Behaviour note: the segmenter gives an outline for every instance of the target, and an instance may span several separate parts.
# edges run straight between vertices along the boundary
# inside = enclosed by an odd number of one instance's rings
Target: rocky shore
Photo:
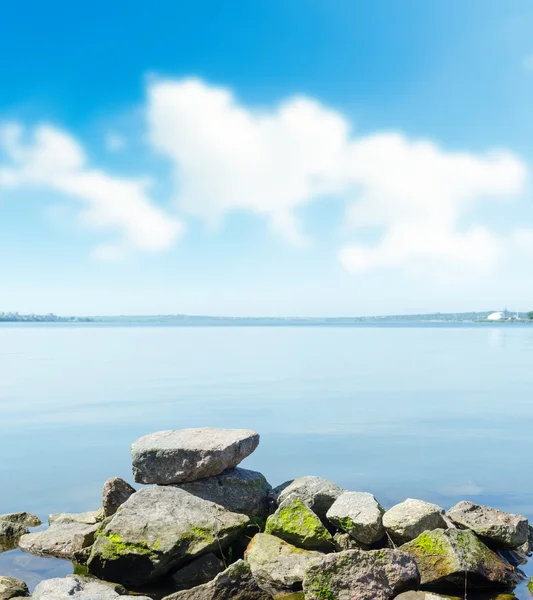
[[[111,600],[130,595],[138,600],[410,600],[438,600],[442,598],[474,598],[477,591],[489,593],[491,598],[512,599],[514,587],[525,578],[519,567],[530,554],[531,529],[526,518],[469,502],[460,502],[448,510],[422,500],[409,499],[386,510],[370,492],[346,490],[320,477],[305,476],[272,488],[263,475],[237,466],[259,446],[259,434],[249,430],[201,428],[152,433],[132,444],[133,479],[144,486],[137,490],[119,477],[104,482],[102,508],[90,513],[50,515],[48,529],[29,533],[29,528],[40,526],[39,518],[24,512],[0,515],[0,551],[15,548],[40,556],[65,559],[74,562],[74,575],[42,581],[32,593],[33,600]],[[0,600],[29,598],[25,582],[0,575]]]

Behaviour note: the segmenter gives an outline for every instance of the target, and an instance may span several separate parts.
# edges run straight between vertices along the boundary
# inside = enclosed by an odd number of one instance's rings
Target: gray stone
[[[126,590],[120,586],[101,582],[88,578],[75,575],[71,575],[64,578],[57,578],[45,580],[38,584],[32,595],[32,600],[117,600],[124,597]],[[145,596],[135,596],[135,600],[152,600]]]
[[[528,540],[529,532],[528,521],[524,516],[508,513],[492,508],[466,501],[462,501],[457,504],[446,513],[447,517],[460,527],[472,530],[488,544],[508,548],[516,548],[522,545]]]
[[[271,487],[261,473],[236,467],[215,476],[179,485],[177,486],[196,496],[216,503],[233,512],[245,514],[252,518],[266,516],[268,509],[268,497]]]
[[[437,505],[420,500],[408,498],[408,499],[394,506],[383,514],[383,524],[394,543],[401,545],[417,537],[426,530],[441,529],[446,529],[447,525],[444,516],[444,510]]]
[[[49,515],[48,521],[49,525],[56,524],[70,524],[74,523],[90,525],[95,525],[101,521],[100,515],[98,511],[88,511],[90,512],[78,513],[58,513]]]
[[[245,553],[245,559],[250,565],[252,572],[262,589],[274,596],[300,588],[306,569],[323,557],[320,552],[302,550],[271,535],[259,533],[251,540]]]
[[[231,565],[224,571],[217,576],[213,581],[191,589],[178,592],[164,598],[163,600],[271,600],[271,596],[262,590],[253,576],[251,572],[250,567],[245,561],[240,560]]]
[[[89,572],[103,579],[134,586],[150,582],[185,564],[201,554],[223,549],[240,536],[250,519],[245,515],[229,512],[217,504],[201,499],[173,486],[157,486],[142,489],[131,496],[102,529],[93,547],[88,563]]]
[[[268,517],[265,527],[265,533],[274,535],[293,545],[304,549],[330,551],[334,549],[332,536],[315,513],[295,496],[291,495],[282,502],[274,514]]]
[[[17,545],[22,535],[28,533],[28,530],[26,526],[8,521],[0,520],[0,553],[3,552],[14,549]]]
[[[423,591],[408,591],[396,596],[395,600],[463,600],[459,597],[445,596],[431,592]],[[506,600],[511,600],[515,596],[508,597],[507,595]],[[494,600],[498,600],[496,597]]]
[[[355,540],[364,544],[373,544],[382,538],[385,532],[382,521],[382,516],[385,511],[372,494],[364,492],[344,492],[333,504],[327,513],[327,519],[334,525],[354,538]]]
[[[462,590],[465,586],[465,576],[469,587],[480,587],[491,584],[509,587],[515,583],[515,576],[514,569],[478,539],[472,531],[455,529],[444,530],[437,529],[432,531],[426,531],[415,539],[401,546],[400,550],[408,553],[415,559],[420,573],[422,585],[442,585],[455,586]]]
[[[175,484],[188,482],[217,475],[228,469],[236,466],[256,449],[259,442],[259,435],[252,430],[236,429],[198,428],[172,431],[163,431],[150,434],[139,439],[132,446],[132,457],[134,480],[139,483],[150,484]]]
[[[218,574],[224,570],[224,566],[221,560],[211,553],[208,553],[197,558],[174,573],[171,578],[175,590],[189,589],[195,586],[201,585],[210,581],[215,578]]]
[[[325,519],[327,511],[335,501],[345,490],[334,483],[325,479],[314,476],[304,476],[285,483],[272,490],[271,497],[277,506],[286,499],[290,495],[294,494],[316,514],[322,519]]]
[[[27,512],[17,512],[15,513],[11,513],[0,515],[0,520],[7,521],[25,526],[26,527],[37,527],[43,524],[37,516]]]
[[[126,502],[127,499],[136,491],[132,486],[122,479],[118,477],[107,479],[103,487],[103,511],[105,518],[114,515],[119,507]]]
[[[396,550],[385,549],[368,551],[358,550],[349,550],[339,553],[326,555],[318,562],[307,569],[303,582],[303,587],[306,600],[388,600],[407,589],[417,589],[419,584],[419,575],[415,561],[406,553]]]
[[[46,530],[28,534],[22,536],[19,541],[19,548],[24,551],[39,556],[73,559],[75,554],[79,552],[83,549],[93,544],[96,531],[98,526],[79,523],[54,523]]]
[[[335,550],[339,552],[341,551],[355,549],[369,550],[371,548],[367,545],[359,542],[352,538],[349,534],[345,533],[336,533],[333,537],[333,542]]]
[[[0,600],[11,600],[18,597],[26,597],[30,594],[27,586],[24,582],[14,578],[4,576],[0,576]]]

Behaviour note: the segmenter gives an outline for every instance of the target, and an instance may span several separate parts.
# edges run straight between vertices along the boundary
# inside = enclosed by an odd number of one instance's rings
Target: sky
[[[258,316],[338,316],[533,309],[533,210],[531,176],[533,169],[533,6],[530,0],[373,0],[245,0],[177,2],[29,1],[3,5],[0,36],[0,311],[73,315],[120,314],[194,314]]]

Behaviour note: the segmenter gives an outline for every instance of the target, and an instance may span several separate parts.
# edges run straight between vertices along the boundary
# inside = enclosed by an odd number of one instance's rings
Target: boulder
[[[304,549],[330,551],[334,549],[332,536],[315,513],[295,496],[291,495],[282,502],[274,514],[268,517],[265,527],[265,533],[276,536],[291,544]]]
[[[27,586],[24,582],[14,578],[4,576],[0,576],[0,600],[11,600],[18,597],[25,597],[29,596],[29,591]]]
[[[528,520],[524,516],[508,513],[492,508],[480,505],[467,501],[462,501],[451,508],[446,514],[449,519],[459,527],[472,530],[489,545],[507,548],[516,548],[527,542],[529,534]]]
[[[305,571],[311,565],[322,558],[323,554],[318,552],[302,550],[269,534],[259,533],[251,540],[245,553],[245,559],[250,565],[251,570],[260,587],[273,596],[300,589]]]
[[[70,575],[64,578],[57,578],[45,580],[38,584],[33,593],[32,600],[117,600],[124,597],[126,590],[120,586],[116,586],[108,583],[99,582],[93,579],[88,578],[75,575]],[[145,596],[135,596],[135,600],[152,600]]]
[[[131,447],[134,478],[136,482],[146,484],[175,484],[188,482],[217,475],[228,469],[236,466],[255,450],[259,442],[259,435],[252,430],[236,429],[199,428],[173,431],[163,431],[150,434],[139,439]]]
[[[43,524],[37,516],[27,512],[17,512],[15,513],[11,513],[0,515],[0,520],[6,521],[22,525],[26,527],[37,527]]]
[[[85,548],[93,544],[95,536],[98,526],[79,523],[55,523],[46,530],[27,534],[22,536],[19,541],[19,548],[24,551],[39,556],[73,559],[75,554],[80,552]]]
[[[261,518],[266,516],[268,509],[268,495],[271,489],[266,479],[261,473],[236,467],[229,469],[218,475],[183,484],[178,486],[191,494],[218,504],[233,512],[245,514],[252,518],[257,517]]]
[[[339,552],[344,550],[359,549],[367,550],[371,548],[370,547],[355,540],[349,534],[345,533],[336,533],[333,537],[333,543],[335,550]]]
[[[94,525],[98,523],[102,520],[100,511],[88,511],[90,512],[78,513],[58,513],[49,515],[48,521],[49,525],[56,524],[69,524],[74,523],[90,525]]]
[[[250,567],[245,561],[240,560],[231,565],[211,582],[196,587],[189,590],[180,591],[164,598],[163,600],[271,600],[271,596],[262,590],[253,576],[251,572]]]
[[[476,536],[472,531],[455,529],[444,530],[437,529],[432,531],[426,531],[415,539],[401,546],[400,550],[408,553],[415,559],[420,573],[422,585],[448,585],[455,586],[461,589],[465,589],[465,576],[469,587],[477,587],[492,584],[509,587],[515,583],[514,569],[481,541]]]
[[[399,594],[401,595],[396,596],[395,600],[463,600],[459,597],[445,596],[431,592],[423,591],[409,591]]]
[[[119,507],[136,491],[132,486],[122,479],[118,477],[108,479],[104,484],[103,489],[103,504],[102,502],[104,516],[107,517],[114,515]]]
[[[131,496],[102,528],[92,549],[88,564],[89,572],[103,579],[134,586],[148,583],[187,563],[201,554],[223,549],[240,536],[250,519],[244,515],[230,512],[218,505],[192,495],[184,490],[171,486],[158,486],[142,489]]]
[[[9,521],[0,520],[0,552],[14,549],[17,545],[22,535],[28,533],[28,530],[26,526],[18,523],[13,523]]]
[[[316,514],[323,520],[325,520],[327,511],[335,501],[345,490],[334,483],[325,479],[314,476],[304,476],[284,483],[272,490],[271,497],[274,503],[278,505],[288,497],[294,494]]]
[[[326,514],[328,520],[334,525],[354,538],[355,540],[364,544],[373,544],[382,538],[385,532],[382,521],[382,516],[385,511],[372,494],[364,492],[345,492],[335,501]]]
[[[219,558],[212,553],[208,553],[195,559],[174,573],[171,578],[172,583],[176,591],[191,588],[208,582],[215,578],[218,574],[224,570],[224,564]]]
[[[303,582],[303,587],[306,600],[388,600],[405,590],[418,588],[419,582],[419,576],[416,564],[409,554],[396,550],[385,549],[368,551],[358,550],[349,550],[334,554],[327,555],[306,570]]]
[[[414,539],[426,530],[443,529],[447,529],[447,525],[444,517],[444,510],[437,505],[420,500],[408,498],[408,499],[394,506],[383,514],[383,525],[390,536],[394,543],[400,545]]]

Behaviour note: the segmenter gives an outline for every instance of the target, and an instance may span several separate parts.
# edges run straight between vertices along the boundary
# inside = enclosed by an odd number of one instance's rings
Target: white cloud
[[[492,198],[507,198],[521,193],[526,177],[526,166],[509,151],[496,150],[483,154],[447,151],[429,140],[413,140],[400,133],[379,133],[363,136],[352,135],[350,124],[343,115],[309,98],[299,97],[289,98],[271,110],[253,110],[239,103],[229,89],[210,86],[199,80],[190,79],[178,81],[154,81],[148,88],[148,118],[152,143],[157,150],[170,158],[174,166],[178,202],[182,210],[216,224],[230,212],[249,211],[265,216],[273,227],[291,242],[301,243],[305,240],[298,217],[299,209],[319,198],[340,199],[349,203],[347,221],[356,239],[361,228],[378,227],[382,237],[377,244],[348,243],[340,252],[341,264],[350,271],[402,266],[420,272],[437,264],[451,264],[461,267],[485,268],[498,260],[504,249],[504,241],[483,226],[462,227],[462,220],[478,204]]]
[[[0,146],[8,156],[9,164],[0,168],[0,188],[17,188],[28,186],[53,190],[77,199],[82,202],[81,218],[87,226],[96,229],[116,231],[119,235],[119,244],[97,248],[96,255],[107,259],[121,257],[129,250],[136,249],[151,252],[164,251],[174,244],[182,229],[181,223],[154,204],[148,193],[149,182],[141,179],[131,179],[116,177],[89,166],[83,149],[75,139],[66,133],[48,125],[40,125],[30,132],[25,132],[19,125],[9,124],[0,129]],[[27,133],[30,141],[26,143],[22,140]]]

